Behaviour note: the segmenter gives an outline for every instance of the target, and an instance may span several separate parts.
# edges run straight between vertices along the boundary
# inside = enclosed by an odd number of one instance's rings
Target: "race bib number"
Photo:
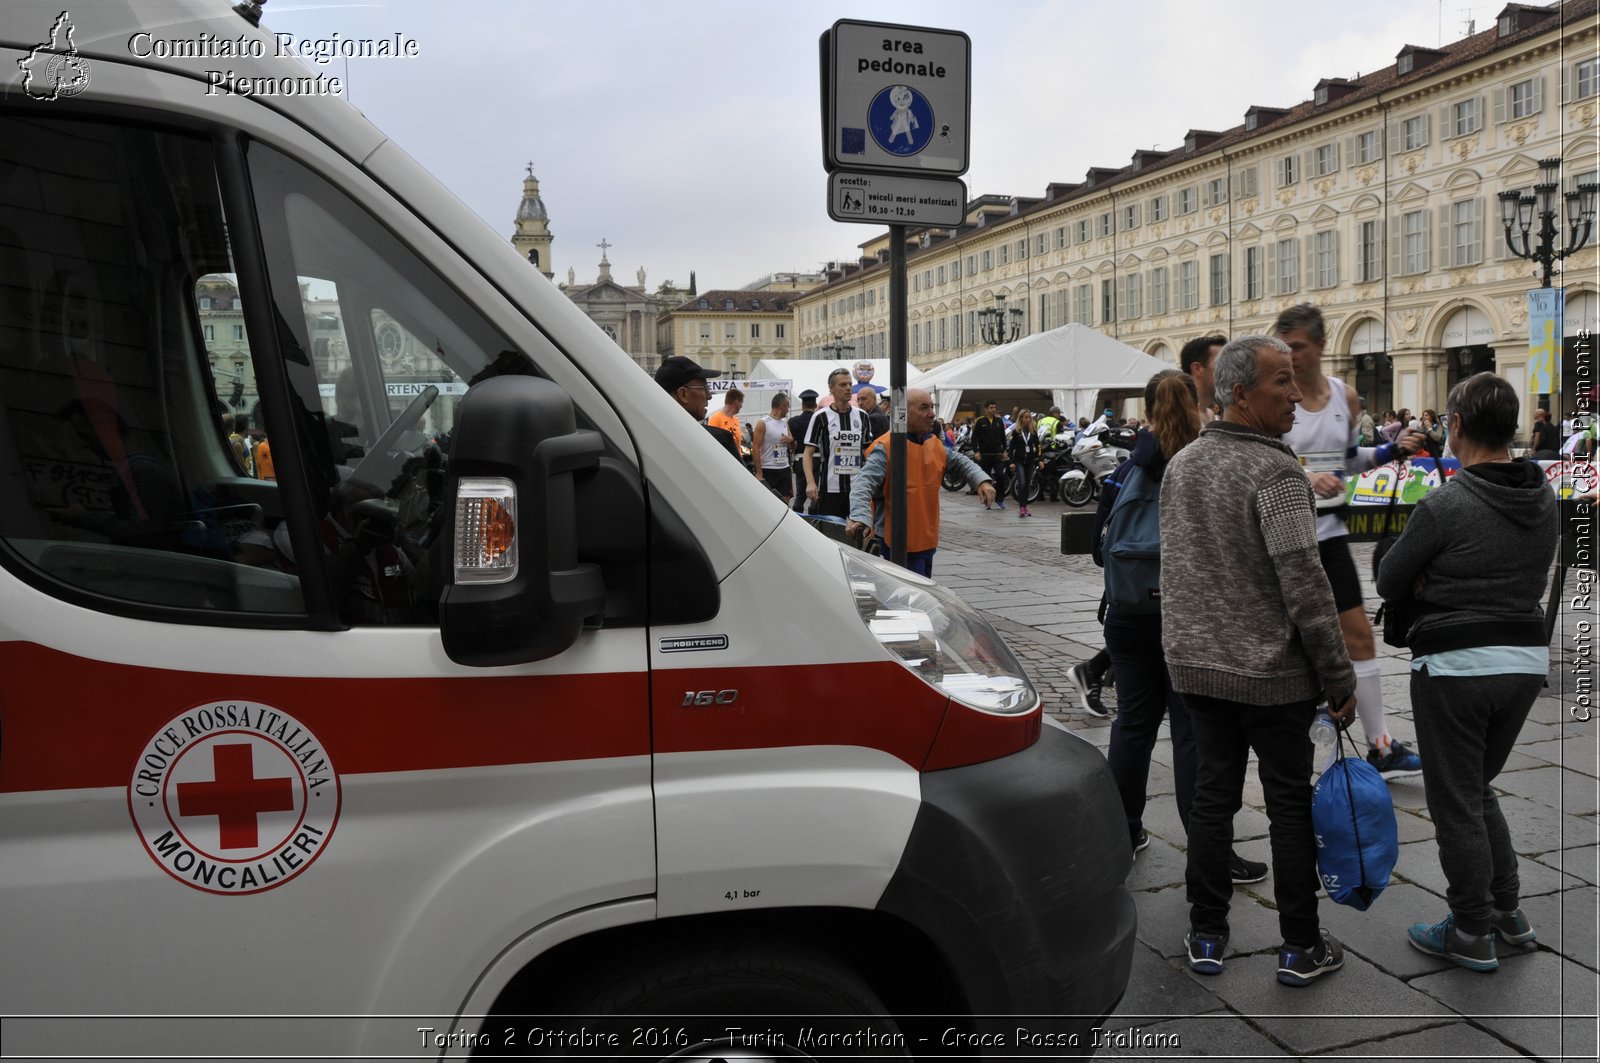
[[[863,464],[862,449],[864,440],[862,431],[842,430],[838,434],[832,453],[831,466],[833,472],[841,476],[852,476],[858,474]]]
[[[1346,472],[1344,454],[1339,451],[1308,452],[1300,456],[1300,461],[1308,476],[1320,473],[1332,473],[1344,481]],[[1347,492],[1328,498],[1316,497],[1316,508],[1322,510],[1338,508],[1347,504]]]
[[[781,467],[790,463],[790,456],[788,448],[782,445],[772,448],[772,463],[774,466]]]

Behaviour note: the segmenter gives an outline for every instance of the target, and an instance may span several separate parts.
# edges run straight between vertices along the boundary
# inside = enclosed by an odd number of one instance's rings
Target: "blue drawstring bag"
[[[1393,805],[1387,784],[1373,766],[1360,757],[1346,756],[1342,755],[1321,775],[1313,791],[1312,820],[1316,840],[1318,867],[1323,886],[1333,901],[1365,912],[1387,885],[1398,858],[1397,828]]]

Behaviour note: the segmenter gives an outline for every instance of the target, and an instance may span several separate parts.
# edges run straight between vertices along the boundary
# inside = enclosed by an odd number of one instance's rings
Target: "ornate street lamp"
[[[1023,310],[1019,307],[1006,307],[1005,296],[997,296],[995,301],[996,305],[978,312],[980,331],[984,342],[990,345],[997,345],[1014,341],[1019,337],[1022,326]]]
[[[1500,193],[1502,219],[1508,249],[1517,257],[1538,263],[1542,266],[1541,288],[1550,288],[1553,264],[1586,246],[1594,227],[1597,191],[1600,187],[1593,183],[1586,183],[1565,194],[1565,219],[1568,229],[1566,246],[1558,249],[1554,244],[1558,234],[1556,197],[1562,159],[1550,158],[1539,162],[1542,180],[1534,186],[1532,194],[1524,195],[1514,190]],[[1540,223],[1535,244],[1530,236],[1536,215]]]
[[[832,343],[822,345],[820,349],[824,352],[830,354],[839,359],[847,359],[856,349],[855,345],[843,343],[843,333],[838,333]]]

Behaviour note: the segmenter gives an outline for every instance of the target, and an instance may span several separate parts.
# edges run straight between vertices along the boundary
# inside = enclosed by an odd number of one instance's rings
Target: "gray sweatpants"
[[[1507,912],[1519,907],[1519,885],[1515,850],[1491,783],[1503,767],[1544,681],[1542,676],[1520,674],[1468,677],[1433,677],[1424,668],[1411,672],[1411,701],[1423,765],[1423,777],[1429,812],[1435,824],[1440,863],[1447,881],[1447,902],[1462,933],[1486,934],[1491,906]]]

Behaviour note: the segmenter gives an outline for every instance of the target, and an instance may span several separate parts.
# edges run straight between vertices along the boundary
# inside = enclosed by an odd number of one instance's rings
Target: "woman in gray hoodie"
[[[1448,397],[1446,417],[1450,448],[1463,467],[1447,484],[1425,496],[1378,570],[1377,591],[1387,601],[1416,599],[1424,614],[1411,626],[1411,700],[1420,744],[1429,751],[1422,773],[1451,912],[1439,923],[1412,925],[1408,938],[1417,949],[1477,971],[1497,968],[1496,937],[1520,945],[1536,937],[1520,909],[1516,855],[1491,782],[1503,767],[1547,674],[1549,662],[1541,603],[1558,540],[1557,505],[1538,465],[1510,458],[1508,447],[1518,428],[1519,403],[1513,387],[1492,373],[1479,373],[1457,384]]]

